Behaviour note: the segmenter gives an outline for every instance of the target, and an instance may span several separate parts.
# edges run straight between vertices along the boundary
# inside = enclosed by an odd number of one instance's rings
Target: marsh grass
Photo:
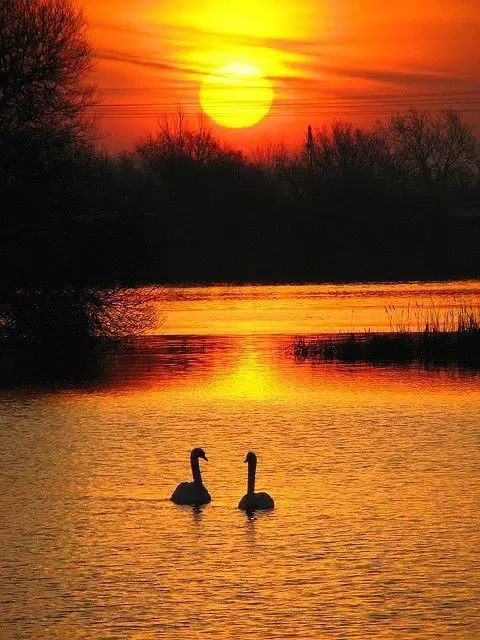
[[[409,364],[418,363],[427,366],[458,366],[464,368],[480,368],[480,307],[465,305],[450,309],[430,307],[428,309],[416,304],[398,311],[393,305],[385,308],[389,321],[389,330],[385,332],[374,332],[370,330],[363,333],[340,334],[335,337],[306,339],[301,337],[295,341],[292,347],[293,354],[299,360],[336,360],[346,362],[365,362],[375,364]]]

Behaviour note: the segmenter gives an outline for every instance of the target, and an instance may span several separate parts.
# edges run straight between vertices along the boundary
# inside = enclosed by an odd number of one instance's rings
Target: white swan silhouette
[[[178,505],[191,505],[195,506],[210,503],[211,497],[208,491],[203,484],[200,470],[199,457],[207,461],[208,460],[203,449],[196,448],[191,451],[190,458],[193,478],[193,482],[183,482],[179,484],[171,496],[171,500]]]
[[[244,462],[248,464],[248,475],[247,494],[243,496],[237,508],[247,511],[263,510],[274,509],[274,499],[267,493],[263,492],[255,493],[255,478],[257,462],[257,456],[252,452],[248,452]]]

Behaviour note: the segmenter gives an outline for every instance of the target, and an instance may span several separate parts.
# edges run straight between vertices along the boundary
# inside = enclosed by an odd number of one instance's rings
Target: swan
[[[248,473],[247,494],[243,496],[237,508],[247,511],[263,510],[274,509],[274,499],[267,493],[263,492],[255,493],[255,478],[257,462],[257,456],[252,452],[248,452],[243,463],[248,463]]]
[[[200,505],[210,503],[211,497],[208,491],[203,484],[200,470],[199,459],[201,458],[208,461],[204,450],[200,448],[196,448],[191,451],[190,458],[192,472],[193,478],[193,482],[183,482],[178,485],[171,497],[171,501],[179,505]]]

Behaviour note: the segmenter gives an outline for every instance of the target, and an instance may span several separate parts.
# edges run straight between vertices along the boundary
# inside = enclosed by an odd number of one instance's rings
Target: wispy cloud
[[[475,77],[453,75],[450,73],[434,73],[385,69],[373,69],[350,66],[336,65],[325,65],[310,67],[310,71],[315,69],[319,72],[349,78],[354,78],[386,84],[392,84],[424,87],[429,86],[444,86],[448,84],[464,85],[480,87],[480,79]]]
[[[158,70],[160,72],[166,72],[180,74],[187,74],[191,76],[198,75],[202,75],[202,71],[195,68],[169,61],[152,59],[111,49],[103,49],[101,48],[96,50],[96,57],[100,60],[106,60]]]

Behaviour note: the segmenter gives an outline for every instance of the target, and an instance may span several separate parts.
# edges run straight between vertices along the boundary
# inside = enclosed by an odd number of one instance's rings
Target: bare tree
[[[50,144],[85,135],[89,127],[84,113],[92,102],[95,92],[86,81],[86,74],[91,68],[93,56],[86,34],[86,24],[82,11],[78,10],[69,0],[0,0],[0,144],[27,136],[31,138],[48,131]]]
[[[363,130],[347,122],[337,121],[330,126],[325,126],[314,131],[309,126],[307,143],[298,156],[298,168],[310,192],[315,193],[322,199],[327,193],[336,200],[351,196],[352,194],[368,196],[373,193],[383,193],[392,189],[391,161],[385,135],[380,129]]]
[[[242,157],[241,153],[233,150],[219,141],[214,134],[203,116],[199,117],[196,125],[189,122],[180,110],[175,116],[165,115],[159,119],[157,133],[144,139],[137,147],[137,152],[143,162],[152,169],[161,169],[166,165],[187,163],[202,166],[220,162],[226,163],[240,161]]]
[[[393,116],[386,131],[399,168],[411,182],[419,182],[429,192],[436,186],[473,186],[478,180],[478,168],[479,146],[474,134],[473,127],[463,121],[458,113],[449,110],[436,116],[413,109],[406,113]]]
[[[265,139],[262,143],[252,150],[250,157],[254,165],[265,169],[274,173],[278,172],[281,173],[292,160],[292,152],[282,140]]]
[[[73,343],[94,338],[119,338],[141,334],[159,324],[163,319],[157,315],[157,303],[163,298],[162,288],[155,286],[136,289],[128,289],[117,287],[80,286],[70,285],[50,287],[45,286],[14,289],[4,292],[0,299],[0,343],[5,341],[60,342],[68,341]]]
[[[378,167],[382,165],[387,154],[387,149],[384,138],[378,131],[368,131],[356,128],[349,122],[334,122],[330,129],[326,127],[316,130],[313,140],[313,158],[318,172],[331,176],[346,177],[351,173],[373,174],[378,171]]]

